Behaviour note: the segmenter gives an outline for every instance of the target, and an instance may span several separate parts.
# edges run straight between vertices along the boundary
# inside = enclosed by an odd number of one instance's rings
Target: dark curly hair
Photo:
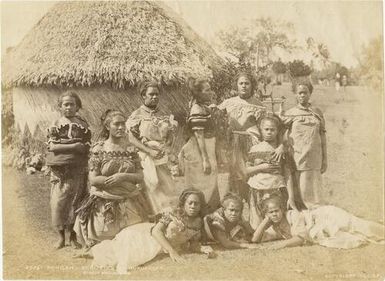
[[[79,108],[77,109],[81,109],[82,107],[82,103],[80,98],[78,94],[74,91],[66,91],[59,96],[58,101],[58,107],[60,108],[62,106],[62,102],[64,97],[70,97],[74,98],[76,105]]]
[[[253,95],[256,88],[256,80],[254,76],[251,73],[247,72],[242,71],[244,72],[239,72],[234,78],[233,84],[233,88],[236,92],[238,89],[237,87],[238,81],[241,77],[247,78],[250,82],[251,86],[251,92]]]
[[[280,207],[280,209],[284,212],[286,212],[286,210],[282,196],[281,196],[277,194],[273,194],[266,198],[262,198],[261,203],[262,208],[262,212],[263,216],[265,216],[268,208],[269,203],[271,203],[275,204]]]
[[[200,95],[201,94],[205,84],[210,82],[208,81],[210,80],[203,78],[194,78],[190,77],[187,82],[188,90],[190,96],[194,99],[198,100]],[[214,94],[216,93],[212,92],[213,95],[216,95]]]
[[[232,201],[238,203],[241,207],[243,210],[243,202],[241,197],[237,194],[232,192],[227,192],[229,193],[226,193],[221,201],[221,206],[226,209],[228,201]]]
[[[109,135],[109,130],[108,132],[107,127],[115,116],[122,116],[126,121],[126,118],[122,112],[118,110],[112,109],[107,109],[103,114],[100,119],[102,128],[99,137],[100,139],[104,139],[104,140],[108,139]]]
[[[202,191],[199,190],[194,188],[187,188],[182,191],[182,192],[179,197],[178,204],[176,211],[179,216],[184,216],[185,212],[184,207],[186,201],[189,196],[193,194],[198,196],[200,201],[200,207],[199,216],[203,218],[207,213],[207,206],[206,202],[205,197]]]
[[[142,82],[141,82],[138,87],[138,92],[141,97],[143,97],[146,93],[147,89],[151,87],[153,88],[157,88],[160,94],[161,92],[161,88],[159,84],[154,80],[146,80]]]
[[[310,93],[310,95],[313,91],[313,86],[311,82],[308,78],[302,77],[298,78],[297,78],[292,81],[292,89],[293,93],[296,93],[298,86],[302,86],[300,85],[307,87]]]
[[[283,123],[281,119],[275,114],[271,113],[266,113],[260,117],[257,122],[258,129],[261,136],[262,136],[261,127],[264,121],[269,121],[273,122],[276,126],[277,127],[278,135],[282,132],[283,128]]]

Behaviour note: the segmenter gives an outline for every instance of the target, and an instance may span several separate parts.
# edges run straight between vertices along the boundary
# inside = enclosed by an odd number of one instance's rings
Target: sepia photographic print
[[[2,204],[2,271],[4,279],[136,280],[385,280],[383,72],[383,2],[378,1],[1,1]]]

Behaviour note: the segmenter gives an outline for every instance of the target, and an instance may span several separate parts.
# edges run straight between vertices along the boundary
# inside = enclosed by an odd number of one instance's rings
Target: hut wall
[[[40,140],[45,141],[45,130],[53,121],[60,117],[57,106],[58,96],[67,89],[47,88],[39,88],[17,87],[13,89],[13,109],[15,118],[15,122],[20,128],[24,128],[28,127],[32,135]],[[143,103],[135,88],[122,91],[113,89],[106,87],[92,87],[90,88],[80,88],[70,89],[77,92],[82,100],[83,106],[79,113],[87,120],[93,133],[93,141],[97,137],[100,130],[100,117],[105,110],[110,109],[118,109],[125,113],[127,117]],[[181,88],[173,88],[164,91],[160,98],[160,111],[165,114],[174,114],[175,118],[181,126],[178,132],[178,136],[174,146],[177,153],[183,143],[183,128],[187,114],[189,98]]]

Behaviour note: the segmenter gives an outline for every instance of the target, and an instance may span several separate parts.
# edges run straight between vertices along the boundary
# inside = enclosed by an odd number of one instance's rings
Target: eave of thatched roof
[[[220,67],[222,61],[212,48],[189,27],[183,20],[164,4],[158,2],[136,1],[129,2],[104,1],[100,2],[63,2],[56,5],[42,18],[26,36],[19,45],[12,49],[7,56],[4,65],[3,78],[6,86],[42,86],[46,85],[69,86],[87,86],[105,84],[120,88],[134,85],[145,77],[153,77],[166,82],[183,79],[190,75],[211,75],[213,69]]]

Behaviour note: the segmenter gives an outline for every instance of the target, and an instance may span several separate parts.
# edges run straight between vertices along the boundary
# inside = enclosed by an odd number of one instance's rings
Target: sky
[[[276,19],[288,21],[294,24],[296,32],[296,38],[299,42],[303,42],[304,38],[311,37],[318,41],[326,44],[330,51],[332,60],[337,61],[349,67],[357,64],[356,57],[364,44],[368,43],[370,39],[382,35],[383,30],[382,15],[382,1],[325,1],[319,2],[313,1],[296,2],[292,1],[168,1],[166,3],[180,14],[193,29],[210,43],[214,43],[217,32],[233,25],[239,25],[248,20],[261,17],[269,17]],[[54,1],[43,2],[39,1],[1,1],[1,10],[2,56],[8,47],[17,45],[27,33],[55,3]]]

